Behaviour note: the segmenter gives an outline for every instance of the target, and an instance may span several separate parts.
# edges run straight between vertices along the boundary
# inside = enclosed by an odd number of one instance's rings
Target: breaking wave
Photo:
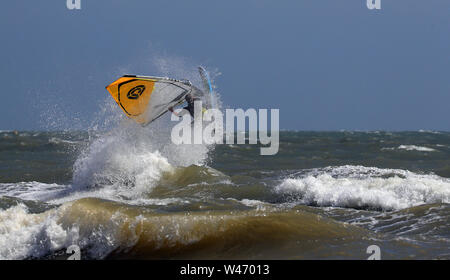
[[[436,175],[424,175],[397,169],[382,169],[373,167],[353,166],[342,166],[314,170],[300,176],[285,179],[274,188],[276,192],[292,196],[290,198],[300,203],[309,205],[343,207],[350,208],[362,208],[388,210],[397,210],[419,205],[433,203],[450,203],[450,180]]]
[[[343,237],[347,240],[359,240],[365,231],[356,227],[336,222],[311,213],[295,211],[235,211],[159,214],[114,202],[91,198],[87,198],[64,204],[57,208],[38,214],[30,213],[25,205],[21,204],[0,212],[0,259],[41,258],[59,250],[63,250],[73,244],[78,244],[82,251],[82,258],[137,258],[141,257],[157,259],[162,258],[252,258],[292,258],[300,252],[306,250],[321,254],[329,254],[328,246],[324,246],[322,251],[315,242],[308,242],[308,240],[326,240],[330,242],[339,242]]]

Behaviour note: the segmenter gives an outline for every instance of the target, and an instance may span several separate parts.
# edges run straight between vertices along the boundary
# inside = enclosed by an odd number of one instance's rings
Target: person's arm
[[[171,107],[167,109],[174,114],[176,116],[181,118],[182,117],[186,114],[190,114],[189,113],[188,107],[181,108],[183,109],[178,113],[174,111],[173,107]]]
[[[167,109],[175,115],[175,116],[179,117],[178,113],[173,110],[173,107],[171,107]]]

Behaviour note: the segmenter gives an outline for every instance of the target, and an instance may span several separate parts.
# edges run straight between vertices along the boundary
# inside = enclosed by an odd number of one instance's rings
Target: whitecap
[[[356,208],[368,208],[388,210],[397,210],[419,205],[431,203],[450,203],[450,179],[440,177],[436,175],[424,175],[397,169],[382,169],[373,167],[353,166],[342,166],[314,170],[300,177],[288,178],[275,187],[275,192],[290,195],[300,203],[310,205]]]

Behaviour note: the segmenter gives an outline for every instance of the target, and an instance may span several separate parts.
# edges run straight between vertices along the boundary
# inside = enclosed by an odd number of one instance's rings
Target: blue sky
[[[382,11],[367,10],[365,0],[305,0],[287,1],[251,0],[247,1],[185,0],[82,0],[82,9],[78,11],[67,10],[65,0],[28,1],[16,0],[3,2],[0,14],[0,70],[2,86],[2,101],[0,105],[0,129],[45,129],[47,121],[62,119],[67,123],[87,124],[101,108],[106,98],[110,98],[103,87],[121,75],[126,73],[149,75],[169,74],[178,78],[192,78],[195,74],[195,66],[201,64],[217,73],[215,83],[225,105],[231,108],[280,108],[280,128],[302,130],[450,130],[450,54],[450,1],[434,0],[382,0]]]

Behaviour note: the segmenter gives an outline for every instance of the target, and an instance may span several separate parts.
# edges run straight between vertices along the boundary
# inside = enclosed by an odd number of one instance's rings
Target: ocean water
[[[65,249],[74,244],[81,248],[81,257],[87,259],[368,259],[367,248],[371,245],[379,245],[382,259],[450,259],[450,133],[429,131],[409,132],[307,132],[281,131],[279,153],[273,156],[260,156],[259,145],[171,145],[169,128],[161,124],[142,128],[128,121],[123,121],[113,129],[105,130],[47,132],[43,131],[0,131],[0,259],[43,259],[66,258]]]

